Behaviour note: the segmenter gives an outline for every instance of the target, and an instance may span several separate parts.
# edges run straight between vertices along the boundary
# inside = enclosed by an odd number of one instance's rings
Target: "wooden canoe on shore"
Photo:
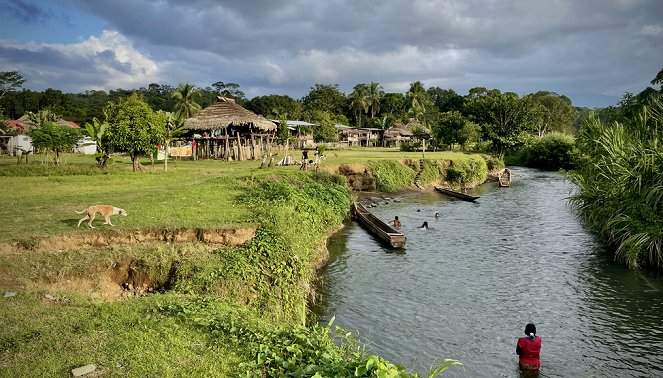
[[[382,241],[394,248],[399,248],[404,246],[406,241],[405,235],[397,231],[376,217],[365,208],[361,203],[356,202],[352,204],[351,211],[356,220],[364,226],[369,232]]]
[[[499,182],[498,182],[500,187],[509,187],[511,184],[511,171],[507,168],[505,168],[503,172],[500,173],[499,178]]]
[[[475,196],[474,196],[459,192],[444,188],[439,187],[435,187],[436,190],[442,193],[462,200],[469,201],[475,201],[481,197]]]

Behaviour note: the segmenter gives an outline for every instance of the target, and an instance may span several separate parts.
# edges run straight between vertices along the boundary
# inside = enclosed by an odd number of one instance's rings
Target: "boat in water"
[[[367,230],[377,238],[394,248],[400,248],[404,246],[406,241],[405,235],[397,231],[386,223],[385,223],[370,212],[359,202],[352,203],[351,212],[352,214],[358,222],[362,224]]]
[[[450,189],[438,187],[435,187],[436,190],[442,193],[462,200],[474,202],[481,197],[475,196],[474,196],[464,193],[455,191]]]

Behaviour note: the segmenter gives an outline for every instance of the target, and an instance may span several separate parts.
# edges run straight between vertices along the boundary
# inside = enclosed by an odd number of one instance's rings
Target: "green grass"
[[[370,160],[391,160],[414,159],[416,160],[425,158],[427,160],[464,160],[473,155],[458,152],[446,151],[441,151],[433,152],[427,151],[423,155],[421,151],[417,152],[405,152],[401,151],[397,148],[388,148],[376,147],[371,149],[361,148],[355,148],[340,150],[328,150],[324,152],[327,158],[323,165],[343,164],[350,163],[365,163]]]
[[[108,170],[100,171],[90,156],[64,155],[64,167],[51,166],[38,156],[31,156],[30,164],[17,164],[14,158],[0,157],[0,182],[5,190],[0,198],[0,243],[0,291],[17,290],[16,297],[1,299],[0,316],[4,323],[0,335],[0,377],[29,376],[68,376],[70,369],[94,362],[104,376],[237,376],[239,372],[260,373],[263,363],[256,360],[256,348],[262,345],[275,356],[270,369],[281,369],[275,361],[289,353],[289,345],[304,332],[306,344],[334,346],[322,330],[292,331],[307,315],[305,308],[314,274],[313,266],[320,258],[326,236],[341,224],[349,209],[350,196],[341,177],[299,171],[297,166],[259,169],[260,162],[190,161],[169,161],[168,172],[143,160],[146,171],[132,173],[129,158],[119,156]],[[256,237],[243,246],[211,249],[200,243],[94,246],[71,246],[57,251],[44,247],[17,251],[5,246],[13,240],[26,247],[34,246],[41,237],[57,235],[86,238],[112,228],[97,220],[97,230],[75,226],[82,215],[73,212],[94,204],[108,204],[126,209],[129,217],[113,216],[114,231],[171,228],[229,228],[260,224]],[[150,278],[169,288],[158,293],[111,302],[101,301],[104,281],[116,262],[128,259],[139,260]],[[386,168],[402,159],[418,159],[420,155],[389,149],[327,151],[323,165],[358,163]],[[443,152],[426,154],[426,159],[468,160],[471,155]],[[400,163],[398,169],[409,172],[393,188],[410,184],[415,172]],[[310,356],[289,357],[292,361],[319,360],[313,347]],[[55,296],[55,302],[44,298],[46,293]],[[341,348],[338,361],[346,361]],[[251,344],[242,337],[251,334]],[[323,368],[335,371],[336,365]],[[351,352],[353,360],[361,355]]]

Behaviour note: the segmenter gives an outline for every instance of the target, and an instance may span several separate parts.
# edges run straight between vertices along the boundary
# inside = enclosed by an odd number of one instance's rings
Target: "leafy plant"
[[[108,127],[108,123],[99,121],[95,116],[92,124],[88,123],[85,124],[85,129],[92,140],[96,142],[96,147],[98,152],[94,156],[94,157],[102,169],[106,167],[106,165],[112,163],[112,159],[110,157],[108,149],[106,147],[103,139],[105,134]]]
[[[577,171],[570,173],[571,180],[577,184],[580,190],[572,198],[572,203],[587,222],[616,247],[615,258],[633,268],[643,265],[661,267],[663,263],[663,136],[660,129],[663,121],[663,103],[660,96],[652,98],[649,106],[643,107],[637,117],[626,123],[605,124],[593,116],[582,125],[577,141],[578,150],[584,155],[583,163]]]
[[[41,127],[32,131],[28,134],[32,139],[33,146],[40,149],[47,149],[54,152],[54,164],[57,165],[60,163],[60,155],[63,151],[70,150],[76,144],[80,137],[79,133],[77,130],[65,125],[59,125],[53,122],[48,122]]]

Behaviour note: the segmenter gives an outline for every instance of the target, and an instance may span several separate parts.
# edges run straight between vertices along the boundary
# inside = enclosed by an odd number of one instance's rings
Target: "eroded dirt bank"
[[[177,228],[133,230],[110,230],[52,236],[26,241],[16,241],[8,243],[0,243],[0,255],[28,250],[39,252],[55,251],[83,247],[102,247],[116,245],[128,245],[155,242],[179,243],[188,242],[202,242],[212,247],[235,246],[240,245],[253,238],[258,227],[258,224],[237,228]]]

